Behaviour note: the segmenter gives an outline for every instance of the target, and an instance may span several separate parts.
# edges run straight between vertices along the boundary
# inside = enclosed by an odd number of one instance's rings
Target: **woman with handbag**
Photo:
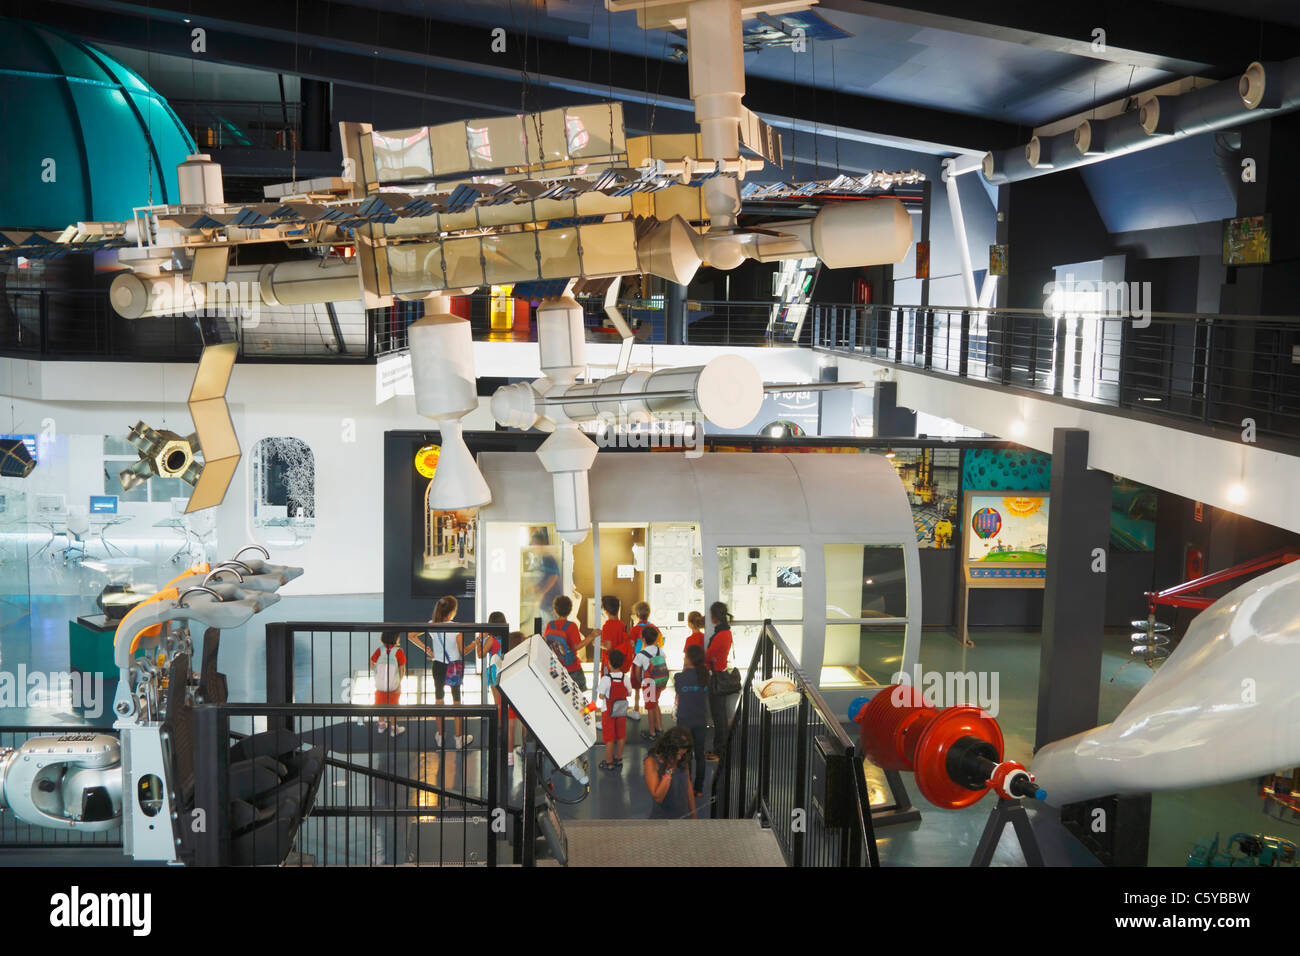
[[[421,632],[410,632],[407,637],[426,654],[434,676],[436,697],[439,705],[444,704],[445,690],[450,687],[453,704],[461,704],[461,686],[464,674],[464,658],[467,650],[477,651],[479,644],[475,638],[467,643],[464,633],[439,632],[423,632],[429,642],[428,646],[420,640]],[[458,609],[458,602],[454,596],[444,596],[435,604],[431,624],[441,624],[453,621]],[[463,723],[461,718],[455,718],[454,749],[473,744],[473,735],[462,739]],[[443,744],[440,733],[436,744],[441,748]]]
[[[713,747],[706,756],[709,761],[720,761],[725,754],[730,718],[730,700],[740,691],[738,670],[728,667],[728,659],[732,649],[731,616],[725,603],[719,601],[712,604],[709,613],[714,629],[706,644],[706,660],[710,674],[709,701],[714,728]]]

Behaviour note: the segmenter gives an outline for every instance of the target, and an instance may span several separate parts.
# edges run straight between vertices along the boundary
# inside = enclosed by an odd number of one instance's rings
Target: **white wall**
[[[434,428],[434,422],[415,413],[413,398],[404,394],[376,406],[376,366],[236,364],[227,393],[233,421],[244,457],[222,505],[216,510],[218,553],[223,558],[256,538],[251,525],[251,452],[258,439],[284,436],[300,438],[313,449],[316,467],[316,523],[311,538],[300,548],[272,553],[273,560],[304,567],[306,573],[283,590],[287,594],[365,594],[382,592],[383,434],[390,430]],[[27,434],[53,430],[56,453],[41,463],[28,480],[28,491],[64,493],[69,503],[86,503],[90,494],[102,494],[102,435],[124,435],[137,420],[188,434],[192,425],[186,403],[195,367],[178,364],[40,362],[0,359],[0,393],[10,397],[13,433]],[[637,346],[633,364],[701,364],[722,351],[736,351],[753,360],[768,381],[815,381],[817,357],[807,350]],[[537,345],[530,343],[475,343],[479,375],[533,377],[539,374]],[[170,513],[168,504],[122,503],[122,511],[136,518],[112,530],[109,538],[152,537],[179,544],[177,533],[151,526]],[[466,430],[492,430],[495,426],[483,397],[479,409],[465,419]],[[618,346],[592,345],[588,360],[614,366]]]

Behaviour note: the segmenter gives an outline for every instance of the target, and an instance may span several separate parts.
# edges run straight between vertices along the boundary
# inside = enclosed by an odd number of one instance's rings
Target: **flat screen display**
[[[89,513],[92,515],[116,515],[118,512],[118,496],[112,495],[91,495],[89,501]]]

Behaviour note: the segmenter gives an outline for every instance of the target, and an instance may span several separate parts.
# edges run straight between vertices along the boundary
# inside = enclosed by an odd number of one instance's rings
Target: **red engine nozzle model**
[[[883,687],[872,699],[857,698],[850,707],[849,718],[860,725],[860,741],[865,756],[883,770],[912,770],[923,797],[943,809],[960,809],[978,802],[990,788],[1005,800],[1029,797],[1041,800],[1046,796],[1023,765],[1015,761],[1003,761],[1003,735],[995,719],[977,706],[956,706],[940,710],[929,704],[919,689],[902,683]]]

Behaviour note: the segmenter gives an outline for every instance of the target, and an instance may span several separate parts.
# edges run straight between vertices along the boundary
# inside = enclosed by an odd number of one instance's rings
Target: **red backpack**
[[[611,682],[611,686],[608,698],[610,709],[612,710],[615,703],[619,701],[627,701],[629,694],[628,689],[625,682],[626,672],[612,672],[608,675]]]

